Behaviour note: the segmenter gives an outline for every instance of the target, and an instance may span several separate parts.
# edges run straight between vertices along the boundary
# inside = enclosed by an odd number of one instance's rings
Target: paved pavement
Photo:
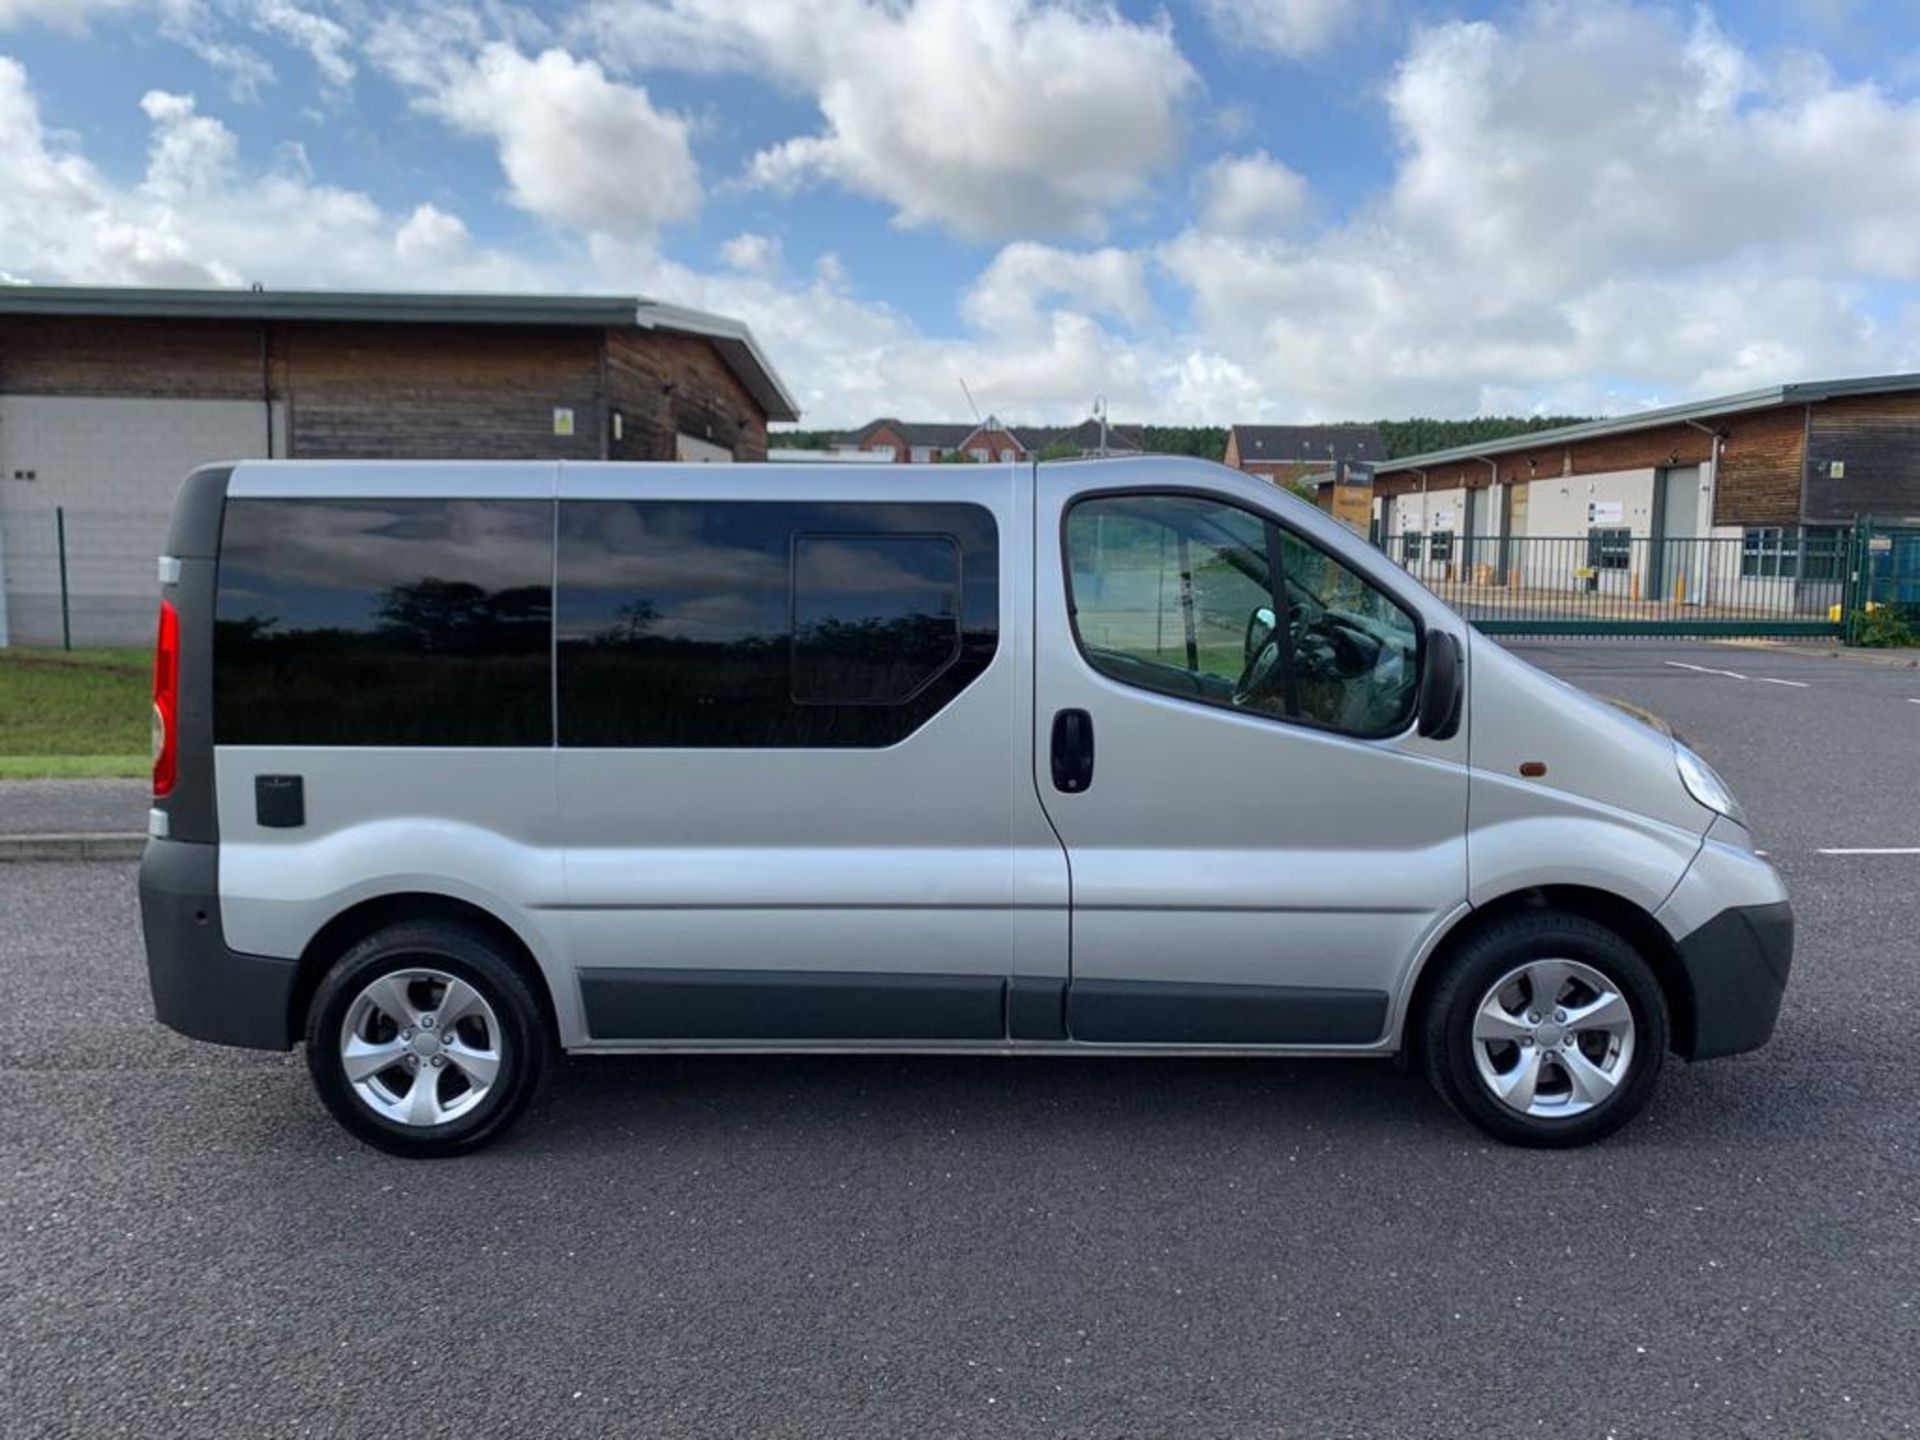
[[[509,1144],[463,1162],[411,1165],[358,1148],[323,1116],[296,1058],[197,1047],[147,1019],[129,866],[0,866],[0,1346],[0,1433],[38,1434],[973,1435],[1635,1436],[1892,1435],[1920,1428],[1920,1067],[1913,1062],[1920,856],[1824,856],[1820,848],[1920,843],[1920,683],[1896,672],[1712,646],[1527,646],[1562,675],[1662,711],[1729,776],[1793,888],[1803,927],[1795,981],[1774,1045],[1754,1056],[1670,1070],[1648,1115],[1604,1147],[1563,1155],[1502,1150],[1453,1120],[1417,1081],[1381,1064],[752,1058],[571,1062]]]
[[[122,780],[0,780],[0,836],[61,834],[68,835],[104,833],[145,834],[152,786],[146,779]]]

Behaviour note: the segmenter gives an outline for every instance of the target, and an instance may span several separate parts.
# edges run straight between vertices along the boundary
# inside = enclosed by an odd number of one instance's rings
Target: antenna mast
[[[958,376],[958,381],[969,406],[975,415],[976,425],[983,424],[984,420],[978,406],[973,397],[964,376]]]

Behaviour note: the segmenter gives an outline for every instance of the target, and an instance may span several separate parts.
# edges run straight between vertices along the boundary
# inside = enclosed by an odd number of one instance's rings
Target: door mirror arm
[[[1460,727],[1464,703],[1464,668],[1462,646],[1453,635],[1437,630],[1428,630],[1423,652],[1417,732],[1424,738],[1443,740],[1454,738]]]

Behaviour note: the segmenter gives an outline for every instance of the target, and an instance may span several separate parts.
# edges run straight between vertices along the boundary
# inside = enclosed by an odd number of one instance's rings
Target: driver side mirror
[[[1250,613],[1245,636],[1244,655],[1246,666],[1251,666],[1274,634],[1277,624],[1274,610],[1261,605]]]
[[[1418,732],[1422,737],[1439,740],[1451,739],[1460,729],[1464,700],[1464,661],[1460,642],[1450,634],[1429,629],[1423,655],[1419,702]]]

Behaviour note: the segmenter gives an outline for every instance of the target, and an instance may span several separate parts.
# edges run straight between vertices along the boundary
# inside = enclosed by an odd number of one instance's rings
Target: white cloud
[[[470,60],[452,52],[424,53],[396,32],[405,22],[391,21],[376,49],[392,75],[417,91],[416,105],[464,132],[494,140],[513,204],[550,221],[620,238],[648,237],[665,224],[692,218],[702,205],[702,189],[684,117],[655,109],[645,89],[610,80],[598,62],[552,47],[530,59],[509,42],[489,41]]]
[[[1207,229],[1236,233],[1256,232],[1290,227],[1303,217],[1308,203],[1308,182],[1297,172],[1262,151],[1247,155],[1230,156],[1214,161],[1201,175],[1199,185],[1203,224]]]
[[[456,218],[425,206],[398,220],[361,192],[314,182],[295,151],[276,170],[243,170],[233,134],[186,96],[153,90],[141,102],[152,128],[146,172],[132,186],[111,182],[80,152],[45,129],[24,66],[0,55],[0,229],[0,259],[14,272],[39,281],[165,285],[232,285],[254,281],[283,286],[349,285],[434,288],[524,288],[552,275],[529,263],[455,244]]]
[[[721,245],[721,259],[732,269],[750,274],[769,274],[777,272],[783,264],[783,247],[778,236],[756,232],[741,232]]]
[[[911,5],[865,0],[648,0],[597,0],[584,22],[610,54],[635,65],[748,70],[813,95],[825,123],[821,131],[772,145],[754,157],[747,172],[754,183],[783,190],[820,178],[886,202],[901,226],[939,225],[971,238],[1067,232],[1098,235],[1110,211],[1144,196],[1149,179],[1176,159],[1182,136],[1182,106],[1197,77],[1179,51],[1164,16],[1148,24],[1130,21],[1109,5],[1031,0],[921,0]]]
[[[1146,260],[1140,253],[1109,247],[1088,251],[1069,251],[1030,241],[1018,241],[1004,247],[961,299],[962,316],[985,333],[1026,333],[1047,327],[1044,302],[1065,298],[1085,313],[1110,315],[1132,323],[1143,320],[1152,307],[1146,288]]]
[[[216,120],[198,114],[195,97],[156,90],[148,92],[139,104],[153,125],[146,184],[150,193],[184,201],[213,192],[226,181],[237,155],[237,142],[232,133]]]
[[[1504,408],[1618,408],[1625,396],[1682,399],[1799,378],[1916,367],[1920,353],[1912,332],[1875,314],[1871,289],[1920,277],[1920,102],[1895,100],[1871,84],[1844,85],[1802,59],[1763,60],[1733,43],[1709,21],[1612,1],[1592,4],[1535,3],[1506,22],[1445,23],[1418,32],[1385,94],[1404,154],[1393,185],[1346,223],[1315,236],[1215,233],[1196,227],[1160,250],[1161,264],[1191,295],[1195,337],[1260,381],[1267,405],[1303,418]]]
[[[319,11],[304,8],[290,0],[250,0],[249,13],[252,24],[258,29],[276,34],[307,53],[326,82],[335,86],[344,86],[354,79],[356,67],[351,57],[352,37],[346,26]]]
[[[84,30],[90,17],[129,11],[146,0],[0,0],[0,31],[37,23],[68,31]]]
[[[1843,263],[1912,279],[1920,272],[1920,102],[1894,100],[1869,83],[1841,87],[1826,70],[1790,56],[1769,69],[1726,37],[1703,11],[1689,24],[1668,10],[1617,3],[1539,3],[1503,29],[1489,22],[1447,24],[1419,33],[1388,91],[1389,110],[1410,151],[1393,194],[1394,213],[1407,228],[1441,239],[1461,255],[1519,265],[1524,279],[1549,285],[1616,266],[1687,265],[1765,246],[1810,247]]]
[[[1289,58],[1305,58],[1326,48],[1359,18],[1367,7],[1359,0],[1201,0],[1201,7],[1210,24],[1230,43],[1249,44]]]
[[[463,219],[424,201],[416,207],[395,233],[395,254],[403,266],[413,269],[457,264],[468,257],[472,248],[472,237]]]

